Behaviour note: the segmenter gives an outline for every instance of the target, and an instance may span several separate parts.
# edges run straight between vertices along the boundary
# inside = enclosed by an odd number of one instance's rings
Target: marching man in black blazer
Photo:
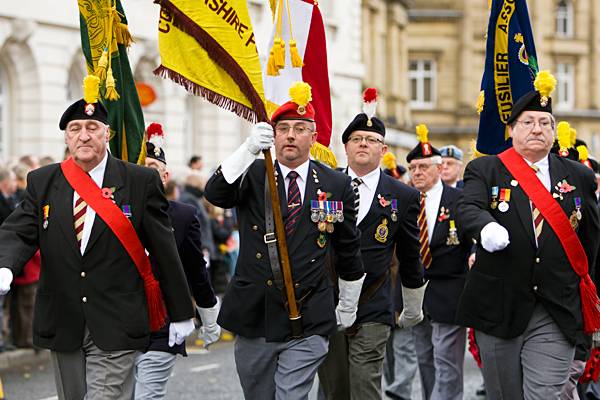
[[[358,300],[364,278],[354,207],[354,196],[349,177],[309,159],[309,149],[316,139],[314,116],[315,111],[310,101],[310,86],[297,81],[290,89],[291,100],[278,108],[271,117],[274,127],[266,123],[255,124],[248,139],[229,157],[225,160],[209,180],[205,192],[207,200],[222,208],[237,208],[240,236],[240,252],[235,272],[223,300],[218,322],[220,326],[237,334],[235,349],[236,367],[246,399],[307,399],[317,370],[326,355],[328,346],[327,336],[335,332],[338,325],[345,329],[355,322]],[[264,160],[256,160],[261,150],[270,148],[274,140],[275,144],[277,183],[282,212],[296,297],[300,309],[303,333],[301,337],[293,337],[284,292],[276,277],[281,275],[275,254],[275,262],[270,260],[267,221],[271,211],[266,179]],[[337,258],[336,269],[340,291],[339,300],[336,307],[333,289],[326,271],[329,250],[334,250]]]
[[[422,260],[428,285],[424,298],[425,320],[413,328],[413,333],[418,361],[424,400],[459,400],[463,398],[463,370],[466,333],[466,329],[455,322],[455,316],[459,298],[463,289],[468,267],[467,262],[473,241],[467,239],[457,221],[456,203],[460,195],[460,190],[454,188],[442,181],[443,164],[442,159],[443,154],[429,143],[426,125],[418,125],[417,132],[420,142],[406,157],[413,186],[421,193],[419,222]]]
[[[478,239],[476,260],[468,275],[466,285],[459,304],[458,323],[473,327],[481,356],[488,399],[557,399],[568,377],[569,367],[574,356],[576,339],[583,333],[592,334],[600,329],[597,294],[587,269],[594,265],[599,239],[599,224],[595,193],[596,184],[593,172],[583,164],[549,153],[554,139],[555,127],[550,95],[556,82],[548,72],[542,70],[536,78],[535,85],[539,90],[528,92],[515,103],[507,123],[513,147],[496,156],[486,156],[471,161],[466,168],[463,194],[458,207],[459,222],[467,234]]]
[[[219,303],[210,282],[202,249],[201,230],[196,210],[193,206],[169,199],[169,207],[167,211],[172,225],[178,252],[188,284],[203,324],[200,330],[200,337],[204,342],[205,348],[219,339],[221,330],[216,321],[219,309]],[[151,339],[148,349],[136,357],[134,374],[135,378],[134,400],[150,399],[157,400],[165,398],[168,380],[175,363],[177,354],[186,355],[185,342],[177,345],[170,344],[168,326],[156,332],[152,332]],[[151,123],[146,130],[147,137],[145,166],[158,170],[162,183],[166,186],[170,179],[170,172],[167,168],[166,155],[163,147],[164,137],[162,126],[157,123]],[[151,255],[151,261],[155,258]]]
[[[0,228],[0,293],[7,293],[13,275],[17,275],[39,247],[42,262],[34,315],[34,345],[51,350],[59,399],[78,399],[87,398],[131,400],[133,388],[133,364],[137,351],[145,350],[149,342],[151,328],[156,330],[169,318],[169,334],[173,343],[181,343],[194,329],[193,310],[167,213],[168,204],[157,172],[116,159],[108,153],[109,130],[106,109],[97,100],[97,78],[89,76],[85,81],[84,98],[72,104],[63,114],[58,127],[63,130],[71,158],[60,164],[52,164],[29,173],[26,195],[22,203]],[[155,256],[156,279],[144,249]]]
[[[350,329],[333,334],[330,339],[330,351],[319,371],[319,375],[326,398],[334,400],[354,399],[358,400],[381,399],[381,376],[386,345],[392,326],[411,327],[423,319],[422,306],[424,289],[423,270],[419,257],[419,246],[417,220],[418,212],[418,192],[381,171],[380,162],[388,147],[384,144],[385,127],[382,121],[374,116],[376,97],[375,89],[370,88],[365,91],[365,112],[358,114],[345,130],[342,136],[348,160],[347,174],[352,178],[353,185],[358,194],[357,224],[361,234],[361,257],[367,273],[360,297],[356,321]],[[390,269],[395,248],[399,264],[397,289],[403,292],[404,308],[396,320],[391,286]]]

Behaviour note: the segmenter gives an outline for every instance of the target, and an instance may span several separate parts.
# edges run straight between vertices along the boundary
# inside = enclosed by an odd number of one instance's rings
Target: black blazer
[[[438,211],[435,216],[436,220],[430,244],[430,249],[432,257],[432,264],[425,272],[425,277],[429,282],[424,298],[424,309],[433,321],[450,324],[455,324],[458,301],[463,289],[468,268],[468,259],[473,242],[465,236],[463,230],[457,222],[457,216],[456,203],[462,191],[443,184],[443,190]],[[448,244],[450,220],[454,220],[457,231],[458,244]],[[440,218],[442,214],[446,216]]]
[[[34,345],[62,352],[77,350],[82,345],[84,326],[88,328],[96,345],[103,350],[145,350],[150,336],[146,300],[143,283],[135,266],[117,238],[100,217],[96,215],[85,252],[82,257],[76,241],[73,223],[73,190],[66,180],[58,163],[32,171],[28,176],[27,193],[22,203],[0,228],[0,265],[10,267],[16,276],[39,247],[41,252],[41,269],[34,314]],[[168,204],[162,192],[162,185],[156,171],[119,160],[109,155],[104,176],[103,187],[115,187],[114,200],[118,206],[129,205],[132,214],[130,219],[143,245],[156,259],[155,266],[170,319],[176,322],[194,317],[189,293],[178,255],[167,212]],[[44,228],[43,206],[50,206],[47,228]]]
[[[417,221],[419,212],[419,192],[412,188],[381,172],[379,180],[369,211],[358,225],[361,235],[361,251],[362,261],[367,275],[363,284],[363,293],[380,279],[383,274],[387,275],[384,282],[368,301],[359,305],[357,315],[357,324],[368,322],[377,322],[395,326],[394,312],[394,302],[389,271],[395,248],[399,266],[396,288],[401,292],[401,285],[411,288],[421,287],[423,283],[423,268],[420,260],[419,249],[419,230]],[[396,198],[398,206],[397,221],[393,221],[391,217],[392,212],[391,205],[382,206],[378,198],[378,193],[389,201]],[[386,241],[377,240],[376,235],[384,220],[388,230]]]
[[[466,285],[459,304],[458,317],[459,322],[500,338],[514,338],[524,331],[537,302],[541,302],[569,341],[575,342],[577,336],[581,336],[582,326],[582,316],[579,289],[579,278],[574,272],[556,235],[546,222],[539,238],[539,247],[536,246],[529,200],[516,181],[496,156],[485,156],[468,163],[465,174],[465,186],[458,208],[459,221],[466,233],[478,239],[481,229],[490,222],[496,221],[509,231],[510,244],[503,250],[491,254],[478,245],[475,264],[468,274]],[[599,242],[599,225],[595,194],[596,182],[593,172],[582,164],[550,154],[549,159],[552,193],[558,193],[554,186],[563,179],[577,188],[571,192],[563,195],[563,200],[556,199],[568,217],[575,210],[574,197],[580,197],[582,218],[576,231],[588,258],[589,265],[594,266]],[[490,208],[492,186],[512,189],[508,212]]]
[[[7,217],[12,213],[15,207],[0,193],[0,224],[2,224]]]
[[[335,268],[341,278],[347,280],[358,280],[364,272],[360,258],[359,239],[354,208],[354,196],[349,177],[315,162],[310,162],[300,220],[291,238],[287,240],[288,249],[297,299],[307,297],[301,308],[304,335],[327,335],[335,332],[336,328],[334,293],[331,282],[327,279],[326,264],[329,246],[334,247],[339,261]],[[245,337],[265,337],[267,341],[287,341],[291,333],[288,316],[284,302],[284,294],[274,284],[266,245],[263,239],[265,233],[264,200],[265,169],[264,160],[256,160],[244,175],[231,184],[227,183],[219,168],[208,181],[205,190],[206,199],[219,207],[228,208],[236,207],[240,234],[240,250],[235,272],[224,297],[218,321],[222,327]],[[344,221],[335,223],[333,234],[326,234],[326,245],[322,248],[316,243],[320,233],[316,224],[311,221],[310,201],[318,199],[317,194],[318,189],[331,193],[329,200],[343,202],[344,212]],[[283,177],[276,162],[278,189],[284,220],[287,212],[287,204]]]
[[[216,298],[209,279],[202,250],[200,223],[197,214],[196,209],[192,206],[175,201],[169,201],[168,213],[172,225],[179,256],[181,260],[189,288],[197,305],[205,308],[215,306]],[[161,330],[152,333],[150,346],[148,350],[162,351],[171,353],[185,354],[185,342],[169,348],[168,343],[169,328],[167,323]],[[151,261],[155,266],[155,258],[151,255]]]

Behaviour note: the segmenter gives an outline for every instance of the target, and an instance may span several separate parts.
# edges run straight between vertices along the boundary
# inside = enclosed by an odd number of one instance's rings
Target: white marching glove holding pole
[[[11,270],[10,269],[6,267],[2,267],[1,269],[0,267],[0,295],[4,295],[8,293],[10,291],[10,287],[13,279],[13,275]]]
[[[253,126],[251,132],[246,141],[241,144],[235,152],[222,162],[221,167],[221,171],[226,181],[231,184],[243,174],[259,155],[262,150],[270,149],[274,141],[274,133],[273,128],[269,123],[261,122]]]
[[[169,347],[173,347],[175,344],[179,345],[184,342],[185,338],[191,334],[195,330],[194,320],[192,319],[176,322],[171,322],[169,325],[169,339],[168,343]]]
[[[507,230],[501,225],[496,222],[490,222],[481,230],[480,234],[481,244],[484,249],[489,252],[494,252],[502,250],[507,247],[510,242],[509,238],[509,234]]]
[[[403,309],[398,318],[397,325],[401,328],[408,328],[416,325],[424,319],[423,306],[423,301],[425,292],[428,282],[426,282],[422,287],[412,289],[402,286],[402,291]]]
[[[221,304],[219,299],[217,296],[217,303],[212,307],[208,308],[196,307],[202,321],[202,325],[199,330],[198,338],[204,342],[203,346],[206,348],[211,344],[216,342],[219,340],[221,332],[221,327],[217,323],[217,319]]]
[[[357,311],[359,298],[362,290],[362,287],[366,274],[364,274],[360,279],[352,281],[348,281],[338,278],[339,294],[339,299],[338,304],[335,310],[337,325],[344,329],[352,326],[356,319],[356,315]]]

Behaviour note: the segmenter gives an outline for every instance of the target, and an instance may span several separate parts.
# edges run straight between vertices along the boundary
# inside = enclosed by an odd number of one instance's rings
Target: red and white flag
[[[274,14],[274,25],[268,47],[272,52],[274,42],[281,38],[285,45],[284,66],[280,65],[275,69],[267,63],[264,67],[263,72],[265,95],[269,116],[278,107],[289,100],[289,88],[295,81],[304,81],[312,87],[312,103],[316,111],[317,142],[322,146],[313,146],[311,153],[313,157],[332,165],[336,163],[332,152],[328,149],[331,137],[332,117],[330,91],[328,73],[326,40],[323,19],[316,0],[275,0],[277,8]],[[292,61],[294,42],[300,59],[293,64],[304,64],[294,68]],[[279,75],[273,76],[273,71]],[[273,55],[271,52],[271,63]]]

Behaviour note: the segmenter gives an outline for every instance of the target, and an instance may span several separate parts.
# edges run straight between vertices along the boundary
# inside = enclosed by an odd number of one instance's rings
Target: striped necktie
[[[296,171],[290,171],[287,176],[289,179],[288,193],[287,195],[288,203],[287,201],[288,212],[285,224],[286,236],[290,237],[293,233],[297,224],[298,220],[300,216],[301,207],[302,203],[299,188],[296,180],[299,175]]]
[[[75,192],[76,199],[75,203],[74,212],[74,227],[77,240],[78,246],[81,247],[85,217],[87,209],[87,203]]]
[[[356,214],[358,217],[360,202],[360,195],[359,186],[363,183],[362,179],[357,177],[357,178],[352,179],[351,185],[353,189],[355,196],[354,206]]]
[[[536,244],[539,244],[538,240],[542,230],[544,222],[543,216],[539,210],[532,201],[531,203],[532,211],[532,218],[534,226],[534,232],[535,236]],[[539,172],[539,167],[532,164],[531,167],[536,173]]]
[[[432,257],[430,251],[429,244],[427,222],[425,198],[426,200],[426,193],[421,193],[420,206],[420,211],[418,221],[420,231],[420,235],[419,239],[420,243],[420,252],[421,260],[423,265],[427,270],[431,265],[432,261]]]

